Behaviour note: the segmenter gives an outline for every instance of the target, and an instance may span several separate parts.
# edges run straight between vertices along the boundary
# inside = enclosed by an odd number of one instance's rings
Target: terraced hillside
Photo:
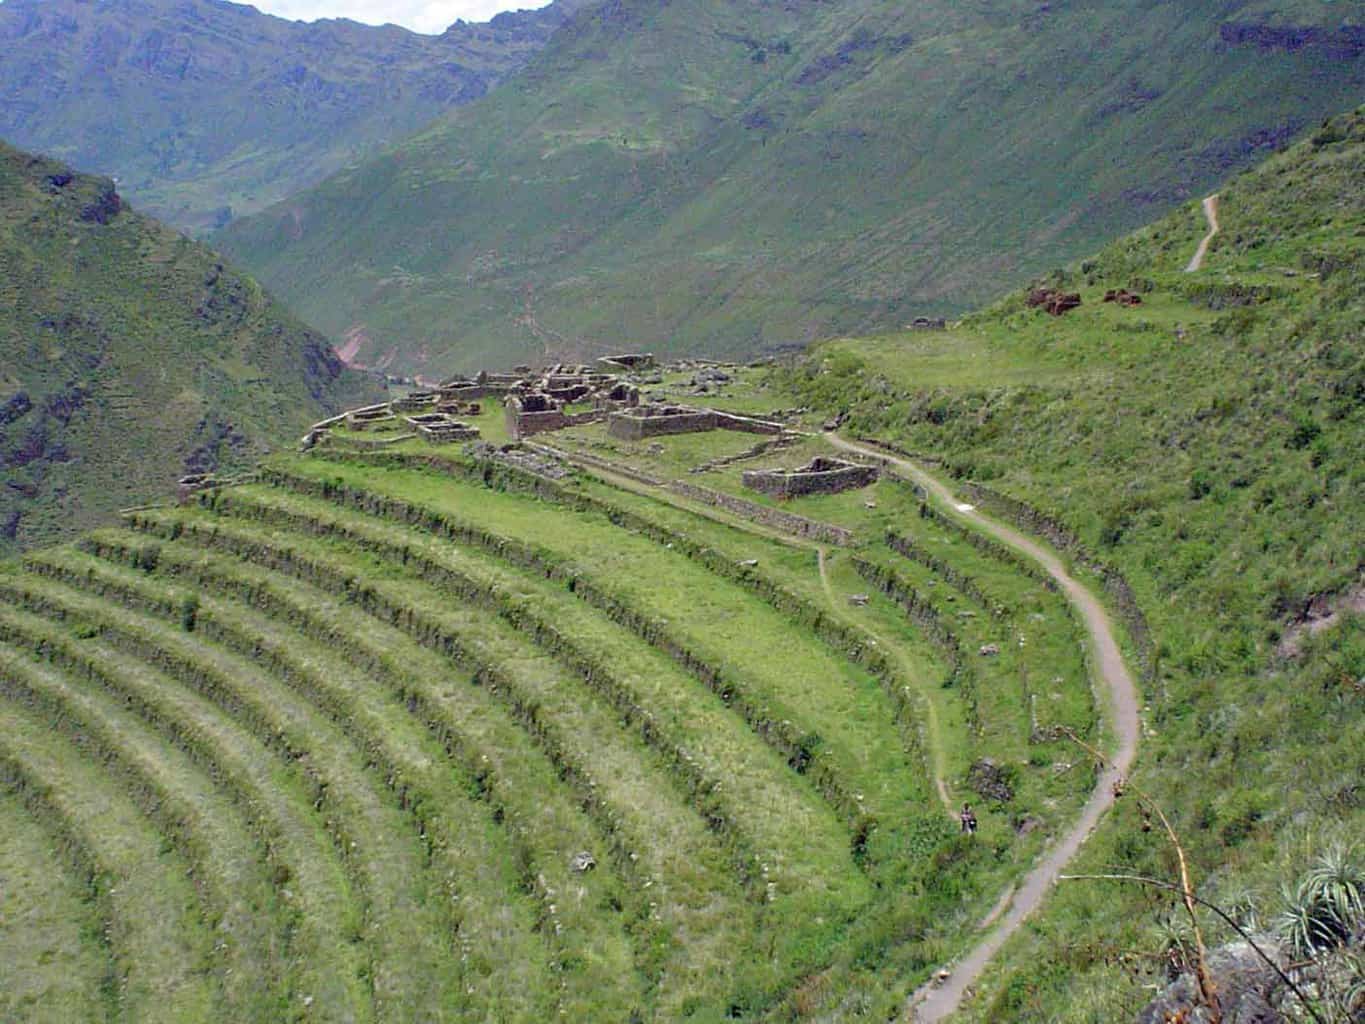
[[[1,868],[24,883],[6,890],[0,1016],[38,1019],[65,1006],[91,1017],[182,1020],[771,1020],[892,1014],[927,973],[963,946],[1004,889],[1072,819],[1095,778],[1061,730],[1107,743],[1068,606],[1018,559],[932,513],[911,485],[888,475],[840,511],[817,497],[808,511],[840,517],[852,542],[821,545],[597,469],[541,474],[412,440],[365,452],[341,432],[309,456],[268,459],[252,482],[206,491],[188,506],[152,508],[0,572],[0,662]],[[959,836],[956,807],[978,804],[980,833]],[[676,437],[663,447],[680,466],[695,455],[697,438]],[[712,483],[735,490],[737,465]],[[39,870],[54,849],[61,872]]]

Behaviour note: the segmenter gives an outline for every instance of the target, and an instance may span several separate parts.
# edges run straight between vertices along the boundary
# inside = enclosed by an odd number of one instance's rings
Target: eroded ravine
[[[941,984],[927,983],[914,994],[907,1009],[907,1019],[925,1024],[942,1021],[956,1011],[968,989],[977,982],[996,953],[1043,901],[1065,866],[1074,857],[1115,799],[1115,784],[1129,772],[1136,756],[1140,730],[1138,689],[1125,664],[1110,620],[1099,598],[1072,576],[1058,556],[1023,534],[984,515],[970,505],[960,502],[943,483],[915,463],[831,434],[825,434],[830,443],[845,450],[890,462],[920,484],[947,513],[1012,547],[1035,562],[1051,576],[1082,619],[1090,643],[1095,679],[1106,698],[1100,703],[1107,706],[1106,724],[1113,736],[1110,767],[1100,776],[1076,823],[1053,844],[1019,884],[1005,912],[990,931],[956,963]]]

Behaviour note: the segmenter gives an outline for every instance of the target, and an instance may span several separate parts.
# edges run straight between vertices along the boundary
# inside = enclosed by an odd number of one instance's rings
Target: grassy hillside
[[[117,509],[167,494],[184,472],[246,467],[274,444],[293,443],[304,426],[338,405],[359,400],[369,385],[342,368],[322,338],[286,314],[252,279],[227,266],[218,254],[125,207],[109,180],[76,174],[59,162],[32,156],[0,144],[0,481],[0,550],[43,543],[95,526]]]
[[[621,0],[583,12],[507,87],[446,117],[427,131],[224,233],[221,243],[365,364],[434,371],[597,352],[622,345],[678,353],[747,353],[847,332],[894,328],[917,314],[958,311],[1162,213],[1274,150],[1325,115],[1355,103],[1365,82],[1365,51],[1350,7],[1316,0],[1220,4],[924,3],[854,0],[833,4],[716,3],[711,0]]]
[[[1323,123],[1302,143],[1221,189],[1220,230],[1202,271],[1183,272],[1207,226],[1195,203],[1044,281],[1081,294],[1084,305],[1059,319],[1029,308],[1019,292],[948,332],[893,335],[824,345],[790,378],[808,401],[849,412],[848,430],[890,438],[906,448],[941,456],[948,472],[985,486],[977,501],[1009,512],[999,495],[1025,502],[1043,515],[1023,517],[1083,557],[1094,558],[1124,573],[1151,623],[1154,667],[1147,689],[1149,733],[1138,781],[1159,796],[1191,850],[1202,895],[1268,923],[1284,905],[1280,887],[1334,836],[1359,838],[1365,828],[1365,622],[1362,618],[1365,462],[1365,110]],[[1069,883],[1027,938],[1017,942],[976,1003],[973,1019],[1036,1021],[1110,1020],[1142,1003],[1172,938],[1167,901],[1110,883]],[[1111,822],[1085,859],[1089,871],[1128,870],[1171,878],[1172,859],[1159,835],[1143,832],[1134,806]],[[1144,301],[1132,309],[1101,301],[1107,290],[1135,291]]]
[[[87,171],[114,176],[137,207],[183,229],[205,234],[233,217],[262,209],[380,147],[411,134],[443,111],[478,98],[541,48],[575,3],[563,0],[540,10],[502,14],[487,24],[456,23],[440,36],[424,36],[393,26],[373,27],[339,19],[306,24],[264,14],[250,6],[214,0],[177,3],[166,0],[8,0],[0,6],[0,40],[6,54],[0,64],[0,136],[25,148],[51,154]]]

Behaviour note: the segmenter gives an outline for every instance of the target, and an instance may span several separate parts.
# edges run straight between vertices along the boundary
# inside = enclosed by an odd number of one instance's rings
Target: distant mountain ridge
[[[275,445],[293,442],[307,424],[344,405],[364,401],[374,385],[342,367],[324,338],[287,314],[254,280],[230,267],[213,251],[126,207],[109,179],[78,174],[59,162],[0,145],[0,552],[47,543],[106,522],[117,508],[169,496],[182,473],[242,469]]]
[[[413,370],[592,355],[620,345],[677,353],[743,354],[897,326],[918,315],[959,312],[1156,216],[1279,148],[1325,116],[1356,103],[1365,88],[1365,67],[1347,6],[1310,0],[1180,4],[986,2],[861,0],[774,4],[748,0],[614,0],[576,15],[516,78],[478,102],[447,114],[428,130],[225,232],[218,240],[361,363]]]
[[[485,24],[456,23],[440,36],[424,36],[392,25],[373,27],[346,20],[294,22],[222,0],[4,0],[0,13],[0,136],[29,149],[48,153],[89,171],[117,176],[120,188],[136,206],[184,229],[206,230],[283,198],[377,147],[412,133],[445,110],[479,97],[525,62],[583,0],[559,0],[542,9],[501,14]]]

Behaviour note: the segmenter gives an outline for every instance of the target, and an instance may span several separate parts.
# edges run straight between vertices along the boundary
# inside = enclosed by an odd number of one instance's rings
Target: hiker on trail
[[[959,816],[960,820],[962,833],[972,835],[976,832],[977,826],[977,819],[969,804],[964,804]]]

